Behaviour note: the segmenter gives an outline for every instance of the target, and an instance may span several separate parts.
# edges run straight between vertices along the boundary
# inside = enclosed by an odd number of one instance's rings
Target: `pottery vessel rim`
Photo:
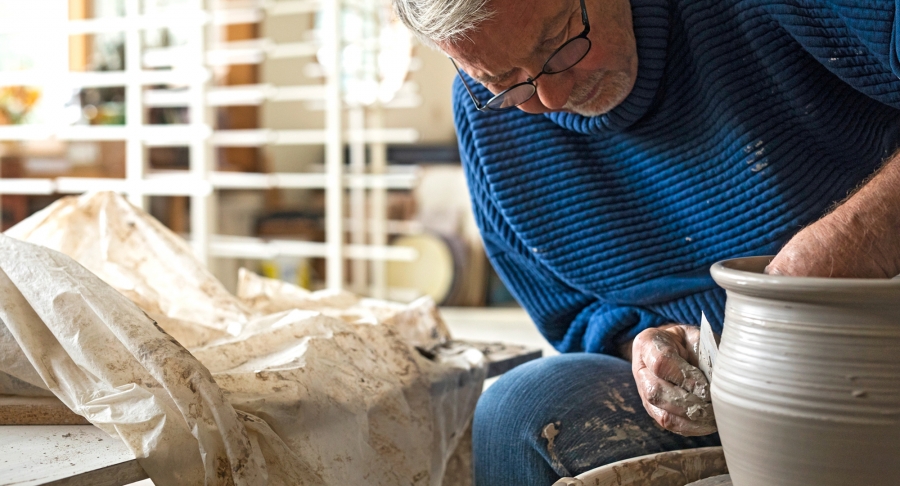
[[[765,267],[775,256],[756,256],[726,260],[715,263],[710,270],[713,279],[725,289],[739,294],[770,299],[791,301],[857,303],[885,302],[885,298],[896,302],[900,297],[900,279],[827,278],[819,277],[801,277],[770,275],[764,273]]]

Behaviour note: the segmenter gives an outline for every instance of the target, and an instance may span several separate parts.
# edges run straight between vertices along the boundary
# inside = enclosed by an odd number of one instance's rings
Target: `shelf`
[[[293,58],[315,56],[320,46],[315,42],[274,43],[267,39],[257,39],[252,41],[244,41],[220,44],[218,47],[206,50],[205,61],[208,66],[221,66],[255,64],[260,64],[268,58],[273,59]],[[146,49],[142,56],[142,62],[146,68],[159,68],[189,64],[191,58],[194,54],[189,48],[182,46]]]
[[[9,141],[54,139],[74,141],[107,141],[126,140],[133,137],[142,141],[148,146],[174,146],[187,145],[192,141],[209,137],[212,145],[226,147],[259,147],[269,145],[320,145],[326,143],[327,131],[318,129],[296,130],[253,129],[243,130],[219,130],[213,131],[204,125],[172,124],[173,125],[107,126],[83,126],[57,127],[20,125],[16,126],[0,126],[0,139]],[[382,129],[362,131],[347,130],[344,135],[348,142],[412,143],[418,140],[420,134],[414,129]]]
[[[302,85],[300,86],[286,86],[273,88],[268,96],[269,100],[279,102],[304,101],[309,100],[325,100],[325,90],[324,86],[318,85]]]
[[[385,220],[385,229],[387,234],[392,235],[407,235],[420,234],[425,232],[425,227],[421,222],[414,220]],[[359,221],[356,221],[351,218],[345,218],[344,223],[346,229],[350,232],[357,231],[361,231],[365,232],[369,228],[376,224],[375,220],[371,219],[367,220],[365,226],[361,225]]]
[[[343,287],[345,260],[369,260],[375,296],[385,295],[385,260],[411,261],[418,257],[414,249],[387,247],[387,233],[416,231],[417,226],[385,220],[387,189],[409,190],[417,186],[417,172],[394,173],[387,164],[386,145],[418,142],[420,132],[411,128],[383,128],[383,107],[408,107],[422,104],[418,92],[407,82],[392,102],[371,107],[373,116],[343,96],[342,75],[324,77],[325,72],[341,74],[340,50],[319,53],[323,44],[336,45],[342,41],[340,3],[317,0],[195,0],[161,10],[144,11],[141,0],[124,1],[124,16],[80,20],[42,19],[0,26],[0,32],[28,32],[60,47],[48,67],[40,71],[0,72],[0,86],[35,86],[66,101],[80,88],[124,87],[125,126],[70,126],[65,124],[0,127],[0,141],[60,140],[65,141],[120,141],[124,147],[124,178],[77,177],[0,179],[0,193],[23,195],[73,194],[106,190],[125,194],[133,204],[146,209],[147,196],[189,196],[190,238],[200,260],[216,257],[266,258],[281,255],[325,258],[327,287],[334,289]],[[298,189],[325,190],[324,243],[216,235],[218,191]],[[325,163],[304,173],[241,173],[210,171],[223,152],[220,147],[256,147],[322,145]],[[304,111],[325,109],[324,123],[312,129],[285,129],[214,130],[217,107],[262,105],[272,102],[302,102]],[[124,70],[101,72],[71,72],[66,61],[66,37],[111,33],[123,39]],[[293,82],[314,84],[279,86],[265,84],[213,87],[229,65],[261,65],[265,60],[304,58],[305,67],[296,69]],[[316,41],[307,35],[304,42],[276,43],[266,38],[224,41],[256,35],[248,29],[223,29],[219,26],[262,23],[267,17],[319,14]],[[148,147],[188,147],[188,170],[165,172],[148,170]],[[182,28],[184,45],[148,49],[142,43],[143,30]],[[191,123],[172,125],[144,125],[148,108],[184,108]],[[365,262],[355,261],[352,285],[368,278]],[[353,47],[367,49],[378,46],[377,36],[353,42]],[[344,205],[351,221],[350,244],[345,245]],[[308,19],[298,19],[301,31],[312,28]],[[304,80],[304,70],[314,73],[319,80]],[[359,0],[349,0],[350,10],[363,5]],[[369,168],[359,155],[369,153]],[[351,161],[343,160],[350,144]],[[413,58],[410,70],[422,64]],[[256,82],[252,75],[243,82]]]
[[[208,24],[211,20],[209,13],[190,8],[170,7],[166,12],[145,15],[125,16],[115,16],[80,20],[48,21],[41,15],[35,15],[33,21],[29,22],[8,23],[0,27],[0,33],[39,33],[77,35],[113,33],[135,30],[194,27],[202,26]]]
[[[192,27],[203,26],[210,22],[211,18],[210,14],[206,12],[199,12],[195,9],[189,8],[170,8],[165,13],[135,16],[123,16],[99,18],[82,20],[70,20],[65,23],[65,30],[70,35],[77,35],[122,32],[132,30],[141,30]]]
[[[55,192],[62,194],[77,194],[92,191],[110,191],[124,193],[136,193],[149,196],[205,196],[212,193],[212,185],[207,181],[189,176],[170,176],[166,177],[155,177],[134,181],[123,179],[101,178],[60,177],[55,179]]]
[[[160,13],[130,16],[120,16],[59,22],[38,21],[0,26],[0,33],[39,32],[45,31],[55,33],[60,27],[69,35],[112,33],[134,30],[142,30],[201,26],[211,23],[218,25],[244,24],[261,22],[267,16],[280,16],[315,13],[321,6],[321,2],[308,0],[284,0],[260,2],[239,2],[245,5],[235,9],[236,2],[220,2],[225,8],[218,8],[211,14],[207,12],[199,12],[195,9],[173,6]]]
[[[0,194],[7,195],[48,195],[56,192],[54,180],[50,179],[25,178],[17,179],[4,179],[0,178]]]
[[[114,17],[83,20],[69,20],[66,29],[70,35],[118,32],[137,29],[158,29],[183,26],[188,27],[204,25],[210,23],[221,26],[226,25],[258,23],[264,20],[265,16],[279,16],[316,13],[322,6],[320,1],[302,0],[284,0],[280,1],[250,2],[240,2],[244,6],[237,6],[238,2],[221,2],[222,8],[214,8],[211,14],[206,12],[198,12],[192,8],[168,7],[164,12],[146,15]]]
[[[418,90],[418,86],[414,83],[406,81],[394,95],[393,99],[386,103],[380,105],[385,108],[412,108],[421,106],[422,102],[422,98]],[[307,110],[320,111],[325,109],[325,103],[324,99],[314,99],[309,100],[306,105]]]
[[[212,193],[212,185],[206,181],[187,176],[179,177],[151,178],[144,180],[135,181],[113,178],[74,177],[60,177],[52,179],[25,179],[0,179],[0,194],[35,195],[62,194],[77,194],[93,191],[110,191],[122,193],[128,193],[133,192],[151,196],[204,196]]]
[[[272,259],[280,256],[297,257],[326,258],[328,247],[325,243],[303,241],[271,239],[267,240],[251,237],[212,235],[210,242],[210,254],[217,257],[259,259]],[[386,261],[415,261],[418,257],[418,252],[412,248],[383,246],[361,245],[343,245],[342,255],[347,258]]]
[[[115,178],[72,177],[0,179],[0,194],[32,195],[61,194],[74,194],[92,191],[110,191],[124,193],[133,192],[151,196],[207,196],[215,190],[270,189],[323,189],[327,187],[326,175],[322,173],[248,173],[219,171],[210,173],[206,180],[184,173],[150,173],[142,180],[131,180]],[[413,189],[418,181],[417,173],[411,172],[377,175],[343,175],[343,183],[346,189],[360,188],[371,189]]]
[[[218,9],[212,12],[212,23],[217,25],[252,24],[261,22],[265,17],[263,9],[258,8],[231,8],[227,9]]]
[[[264,10],[267,15],[276,16],[304,14],[314,13],[320,10],[323,6],[321,1],[317,0],[213,0],[211,8],[216,10],[233,9],[239,8],[244,9],[259,9]]]
[[[242,105],[257,106],[267,101],[276,102],[283,102],[325,100],[325,88],[320,85],[306,85],[277,87],[269,84],[220,87],[207,89],[206,99],[208,106],[238,106]],[[144,91],[143,97],[144,105],[148,107],[185,107],[190,103],[192,95],[187,89],[153,89]]]
[[[276,188],[291,189],[324,189],[326,185],[326,175],[322,173],[271,173],[263,174],[251,173],[223,172],[222,171],[210,173],[209,180],[215,189],[272,189]],[[410,189],[414,188],[418,180],[418,175],[414,173],[405,174],[363,175],[343,175],[344,187],[351,188],[361,188]]]
[[[16,125],[0,126],[0,140],[43,140],[54,138],[59,140],[100,141],[126,140],[133,137],[143,141],[148,147],[161,147],[187,145],[193,141],[209,138],[212,144],[221,147],[261,147],[267,145],[321,145],[325,143],[328,135],[325,130],[275,130],[263,128],[248,130],[211,130],[206,125],[142,125],[135,127],[123,125],[52,127],[41,125]],[[344,135],[348,142],[412,143],[420,139],[418,130],[407,128],[386,128],[378,130],[347,130]]]
[[[309,42],[295,42],[293,43],[287,43],[273,44],[268,47],[266,52],[269,58],[274,59],[278,59],[304,57],[315,56],[320,48],[319,43]]]
[[[398,93],[391,101],[380,104],[384,108],[392,109],[405,108],[415,108],[421,106],[423,101],[420,95],[413,93]],[[312,111],[323,111],[326,109],[324,100],[310,100],[306,107],[308,109]]]
[[[0,141],[21,141],[54,139],[70,141],[121,141],[135,138],[143,142],[147,146],[172,146],[187,145],[195,140],[208,138],[212,132],[206,125],[177,124],[169,125],[142,125],[134,127],[123,125],[111,126],[107,125],[55,127],[43,125],[24,125],[0,126]]]
[[[60,84],[68,85],[73,88],[84,87],[114,87],[132,84],[148,85],[167,84],[179,85],[203,83],[210,79],[210,73],[208,69],[197,67],[195,68],[183,68],[167,70],[149,70],[132,72],[118,71],[90,72],[70,72],[66,73],[33,71],[0,72],[0,86],[38,86],[46,84],[48,77],[56,78]]]
[[[318,145],[326,143],[328,134],[326,130],[309,129],[300,130],[247,129],[249,130],[218,130],[213,132],[210,140],[213,145],[225,147],[258,147],[268,145]],[[372,143],[376,142],[387,143],[413,143],[419,139],[419,132],[414,129],[382,129],[362,131],[347,130],[343,136],[349,143],[358,142]]]

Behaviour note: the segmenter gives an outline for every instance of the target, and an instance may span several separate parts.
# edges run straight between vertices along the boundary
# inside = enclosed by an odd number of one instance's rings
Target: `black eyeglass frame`
[[[456,69],[459,77],[478,111],[501,111],[513,108],[525,103],[533,97],[537,89],[535,82],[540,77],[545,74],[557,74],[572,68],[580,62],[590,51],[592,44],[588,36],[590,29],[585,3],[585,0],[580,0],[582,19],[584,30],[578,35],[569,39],[553,52],[545,62],[540,73],[533,78],[529,77],[526,81],[518,83],[504,90],[490,98],[487,103],[483,104],[478,101],[470,87],[468,85],[462,71],[451,56],[450,59]],[[583,38],[588,42],[588,46],[583,55],[577,60],[569,66],[558,71],[553,72],[547,71],[547,66],[554,57],[567,46],[573,42]],[[532,88],[532,94],[516,105],[498,108],[492,108],[491,103],[498,99],[504,98],[506,94],[524,85],[530,85]]]

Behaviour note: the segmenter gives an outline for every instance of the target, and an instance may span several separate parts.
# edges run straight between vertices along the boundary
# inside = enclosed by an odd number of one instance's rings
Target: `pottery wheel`
[[[685,486],[732,486],[732,482],[729,475],[727,474],[713,477],[690,483]]]

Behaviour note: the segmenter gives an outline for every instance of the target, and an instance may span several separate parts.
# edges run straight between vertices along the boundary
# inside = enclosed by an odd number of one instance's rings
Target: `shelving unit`
[[[416,182],[415,172],[389,172],[386,161],[386,143],[413,143],[419,136],[415,129],[380,127],[377,107],[367,127],[364,109],[345,107],[341,83],[341,38],[341,0],[268,0],[185,0],[165,13],[151,13],[142,8],[142,0],[124,0],[124,16],[70,20],[67,13],[49,19],[45,15],[31,25],[17,24],[0,28],[7,32],[25,28],[46,30],[47,40],[66,52],[72,36],[117,33],[124,34],[124,70],[103,72],[71,72],[67,62],[41,72],[0,72],[0,86],[72,87],[125,87],[125,124],[120,126],[46,125],[0,126],[0,141],[58,140],[67,141],[125,141],[125,178],[0,179],[0,193],[23,195],[73,194],[105,189],[122,193],[134,204],[146,209],[148,196],[186,196],[190,198],[190,241],[198,257],[209,263],[212,258],[272,258],[276,256],[325,258],[327,288],[344,288],[344,259],[354,260],[354,289],[382,297],[387,294],[383,263],[388,260],[413,260],[417,256],[413,250],[387,247],[386,190],[412,188]],[[323,189],[325,193],[325,243],[224,236],[216,233],[217,192],[236,189]],[[264,147],[283,145],[323,145],[326,158],[320,172],[290,173],[245,173],[216,171],[214,158],[218,147]],[[326,111],[323,129],[286,129],[216,130],[212,122],[214,108],[294,101],[312,102]],[[268,83],[239,86],[211,86],[213,68],[241,64],[258,64],[267,59],[310,57],[318,54],[324,81],[321,85],[276,86]],[[222,26],[260,22],[268,16],[315,14],[321,15],[321,42],[296,42],[277,44],[268,39],[225,42],[220,37]],[[188,171],[147,171],[149,147],[188,146],[189,166]],[[166,48],[142,49],[142,31],[172,27],[190,33],[184,45]],[[187,107],[189,124],[151,125],[144,122],[149,108]],[[345,244],[344,192],[350,191],[351,244]],[[345,173],[344,144],[351,146],[350,173]],[[372,262],[371,285],[365,268]],[[372,159],[366,171],[366,146]],[[366,216],[367,202],[373,215]]]

